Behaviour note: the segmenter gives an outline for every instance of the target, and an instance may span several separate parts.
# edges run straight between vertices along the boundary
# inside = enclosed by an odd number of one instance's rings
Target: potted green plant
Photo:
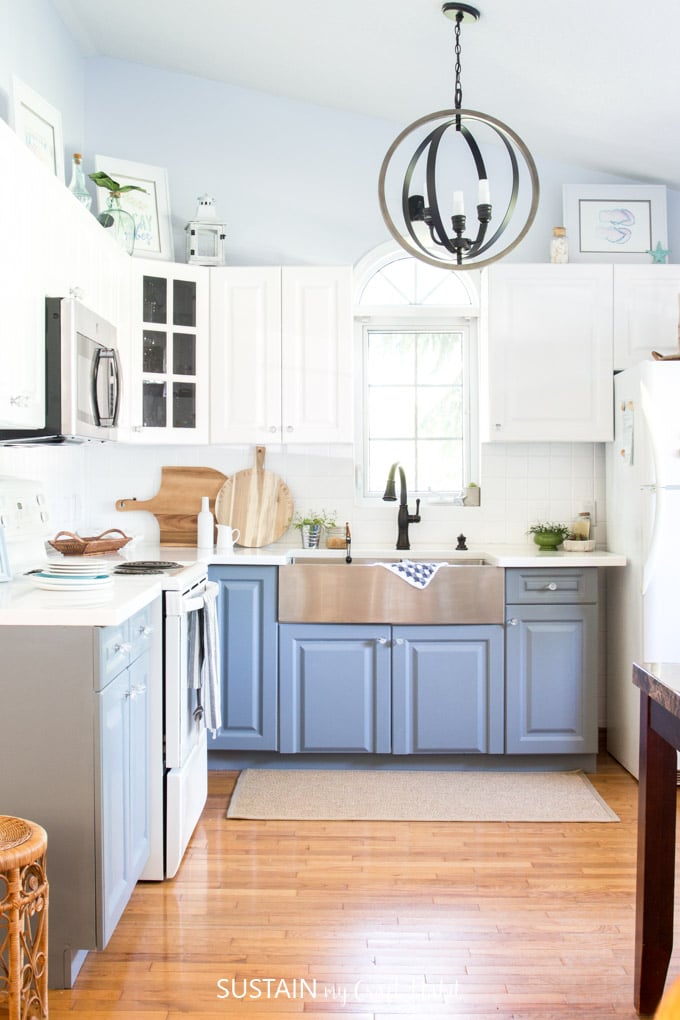
[[[111,229],[112,235],[118,243],[128,254],[132,255],[134,250],[136,227],[135,220],[131,213],[121,208],[119,199],[122,194],[132,191],[138,191],[146,193],[146,189],[136,185],[122,185],[102,170],[88,175],[95,185],[108,191],[108,202],[106,210],[98,214],[97,219],[103,227]]]
[[[554,522],[538,522],[529,528],[528,533],[533,534],[535,543],[543,550],[547,550],[554,551],[564,540],[570,532],[570,528],[565,524]]]
[[[300,530],[302,544],[303,548],[317,548],[320,544],[322,531],[329,528],[336,527],[336,512],[329,513],[325,510],[317,511],[310,510],[305,514],[295,513],[291,525]]]

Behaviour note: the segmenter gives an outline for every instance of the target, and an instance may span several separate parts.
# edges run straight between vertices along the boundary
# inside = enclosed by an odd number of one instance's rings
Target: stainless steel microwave
[[[45,425],[40,429],[0,430],[0,442],[39,442],[73,440],[116,440],[122,388],[122,378],[115,326],[88,308],[75,298],[47,297],[45,303]]]

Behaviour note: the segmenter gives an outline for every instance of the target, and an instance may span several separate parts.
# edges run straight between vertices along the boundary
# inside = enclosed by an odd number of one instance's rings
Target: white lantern
[[[198,198],[198,205],[195,219],[187,224],[185,228],[186,240],[186,261],[191,263],[209,266],[225,264],[226,258],[225,246],[226,232],[226,224],[218,222],[214,199],[206,194]]]

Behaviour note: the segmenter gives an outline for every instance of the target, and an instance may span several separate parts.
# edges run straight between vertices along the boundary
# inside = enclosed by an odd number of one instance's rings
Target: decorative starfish
[[[670,253],[670,249],[665,249],[659,240],[654,249],[649,249],[646,253],[652,255],[652,262],[655,264],[664,264],[666,259]]]

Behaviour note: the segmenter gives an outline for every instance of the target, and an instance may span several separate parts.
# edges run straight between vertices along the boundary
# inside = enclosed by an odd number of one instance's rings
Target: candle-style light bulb
[[[453,215],[464,215],[464,196],[463,191],[457,190],[453,194]]]
[[[478,204],[491,204],[490,191],[489,183],[487,179],[479,179],[478,196]]]

